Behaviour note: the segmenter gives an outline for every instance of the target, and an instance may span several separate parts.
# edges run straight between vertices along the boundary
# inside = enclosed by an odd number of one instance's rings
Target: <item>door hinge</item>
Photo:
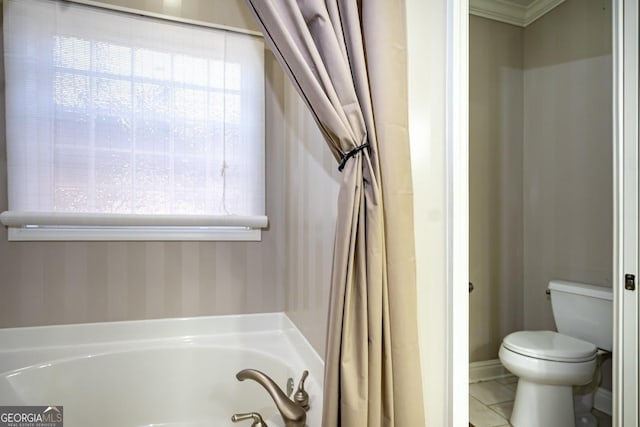
[[[631,274],[625,274],[625,289],[630,291],[634,291],[636,287],[635,282],[635,275]]]

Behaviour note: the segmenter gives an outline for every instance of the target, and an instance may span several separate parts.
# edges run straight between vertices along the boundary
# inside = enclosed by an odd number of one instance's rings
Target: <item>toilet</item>
[[[609,356],[612,349],[613,323],[613,294],[611,288],[567,281],[553,280],[548,285],[553,314],[558,332],[550,331],[520,331],[512,333],[504,338],[499,351],[499,358],[504,367],[518,377],[517,389],[510,423],[515,427],[540,427],[597,426],[597,421],[591,413],[594,392],[600,382],[600,365],[603,359]]]

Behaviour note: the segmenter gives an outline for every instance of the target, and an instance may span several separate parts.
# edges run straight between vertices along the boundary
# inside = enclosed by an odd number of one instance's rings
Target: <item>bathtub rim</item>
[[[118,345],[134,342],[144,345],[152,345],[161,341],[174,340],[182,341],[205,337],[225,337],[230,338],[259,333],[279,333],[291,345],[310,372],[319,386],[323,387],[323,378],[324,362],[311,344],[286,314],[282,312],[249,314],[205,316],[105,322],[22,327],[0,328],[0,372],[10,371],[26,366],[3,366],[13,356],[20,353],[29,352],[59,350],[73,350],[82,351],[83,347]],[[26,365],[32,365],[40,362],[36,361]]]

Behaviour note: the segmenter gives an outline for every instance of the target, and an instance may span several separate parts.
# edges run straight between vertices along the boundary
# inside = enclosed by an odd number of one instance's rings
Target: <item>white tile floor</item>
[[[507,427],[512,425],[509,422],[513,406],[513,402],[517,385],[517,377],[513,376],[509,376],[500,379],[485,381],[469,384],[469,409],[470,423],[475,427]],[[594,414],[599,422],[599,427],[611,427],[611,417],[594,409]]]

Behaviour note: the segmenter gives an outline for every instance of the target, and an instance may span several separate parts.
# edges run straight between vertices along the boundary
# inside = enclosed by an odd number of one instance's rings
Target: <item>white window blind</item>
[[[196,227],[198,239],[221,227],[259,228],[266,226],[264,184],[264,66],[262,39],[256,36],[178,23],[66,2],[47,0],[4,0],[4,40],[9,211],[0,216],[6,226],[16,230],[15,239],[35,232],[55,237],[51,230],[89,229],[106,239],[116,229],[118,239],[126,238],[128,227],[132,227],[131,240],[149,237],[138,232],[146,226],[154,233],[166,226],[179,238],[189,238],[175,228]]]

